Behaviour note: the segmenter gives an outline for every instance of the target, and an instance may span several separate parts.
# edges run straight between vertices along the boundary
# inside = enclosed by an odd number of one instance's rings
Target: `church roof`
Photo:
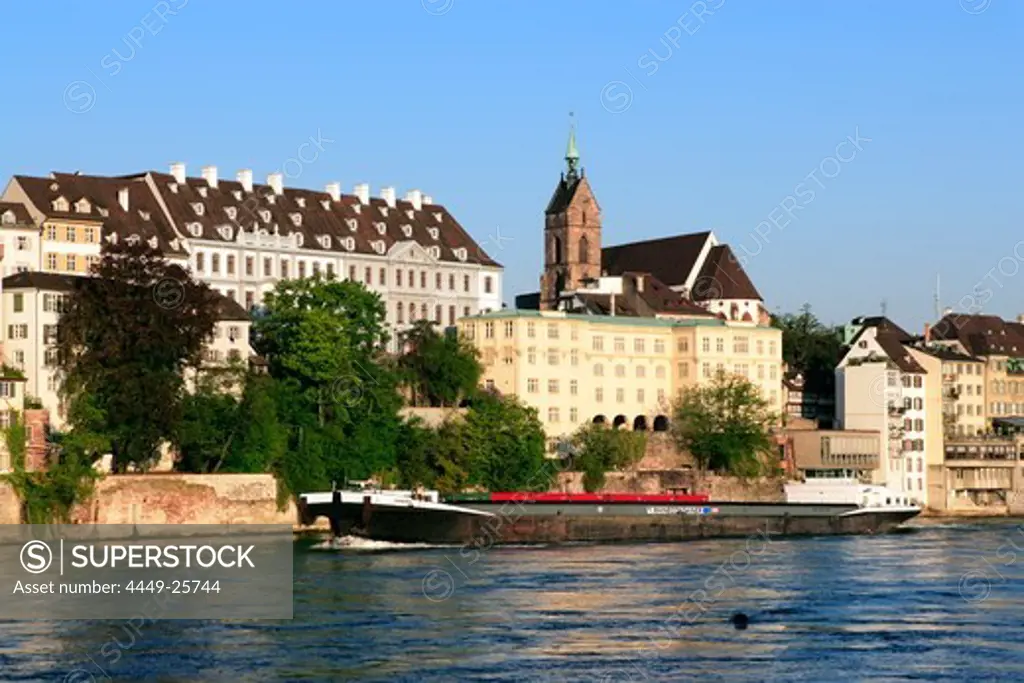
[[[715,299],[742,299],[763,300],[728,245],[720,245],[712,248],[706,258],[693,288],[692,297],[696,301]],[[711,285],[700,287],[702,281]]]
[[[711,233],[707,231],[629,243],[602,249],[602,271],[613,276],[629,271],[648,272],[670,287],[682,286],[695,266],[702,250]]]

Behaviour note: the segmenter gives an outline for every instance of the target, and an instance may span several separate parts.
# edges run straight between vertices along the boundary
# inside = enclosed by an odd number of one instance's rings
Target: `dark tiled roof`
[[[0,202],[0,220],[9,210],[13,215],[16,224],[22,224],[35,225],[25,206],[19,203],[11,202]]]
[[[383,242],[385,255],[397,242],[415,241],[425,248],[439,247],[439,260],[498,266],[441,204],[422,204],[418,211],[411,201],[397,199],[393,208],[383,199],[372,196],[364,206],[356,196],[341,194],[337,202],[327,192],[283,187],[283,193],[277,196],[269,185],[252,184],[252,192],[246,192],[241,183],[234,180],[219,180],[216,187],[211,187],[204,178],[187,178],[185,183],[177,183],[172,175],[154,172],[149,174],[182,236],[229,242],[236,242],[240,230],[252,235],[257,231],[288,236],[294,233],[302,234],[302,248],[347,253],[344,243],[345,238],[354,238],[354,253],[377,254],[373,246],[377,241]],[[318,240],[323,236],[331,237],[330,246],[324,247]],[[231,227],[229,236],[222,235],[218,229],[223,226]],[[457,257],[459,249],[465,249],[465,261]],[[193,226],[198,226],[198,233],[192,231]]]
[[[877,327],[880,333],[887,333],[894,334],[901,342],[910,341],[913,337],[890,319],[884,316],[870,316],[866,317],[859,317],[850,322],[855,325],[859,325],[863,328],[868,327]]]
[[[1002,355],[1012,357],[1024,357],[1024,325],[1016,322],[1006,321],[997,316],[987,315],[973,315],[952,313],[945,316],[931,328],[931,336],[934,340],[959,341],[972,356]]]
[[[650,273],[664,283],[671,287],[682,286],[695,266],[702,249],[710,235],[710,231],[624,244],[602,249],[602,271],[609,275],[615,276],[629,271]]]
[[[217,301],[217,319],[221,321],[249,321],[250,317],[246,310],[234,299],[219,294]]]
[[[52,178],[21,176],[14,177],[34,206],[48,218],[102,224],[102,238],[107,241],[129,239],[134,235],[167,255],[184,255],[184,249],[149,188],[142,181],[59,173],[54,173]],[[117,194],[123,189],[128,189],[128,212],[121,208]],[[60,196],[67,200],[69,211],[57,211],[52,205]],[[89,201],[89,212],[77,212],[74,204],[83,198]]]
[[[563,174],[553,194],[545,211],[546,214],[560,213],[568,207],[572,200],[582,180],[582,177],[567,181]]]
[[[515,308],[519,310],[540,310],[540,292],[532,292],[530,293],[522,294],[515,296]]]
[[[16,273],[3,278],[2,285],[4,290],[29,289],[36,289],[54,291],[73,291],[85,278],[81,276],[32,271]]]
[[[981,359],[970,355],[964,354],[952,348],[936,345],[919,345],[915,344],[915,349],[941,360],[964,362],[976,362],[980,363],[985,362]]]
[[[719,245],[711,249],[694,283],[691,296],[696,301],[704,301],[712,299],[746,299],[763,300],[728,245]]]
[[[650,274],[642,273],[624,273],[623,277],[623,294],[614,296],[615,316],[653,317],[659,315],[677,315],[705,317],[715,317],[711,313],[689,301]],[[612,295],[580,290],[574,294],[581,301],[588,312],[603,315],[611,314]]]
[[[897,334],[890,332],[880,330],[876,335],[876,339],[879,344],[888,357],[893,361],[902,372],[911,373],[926,374],[926,370],[914,359]]]

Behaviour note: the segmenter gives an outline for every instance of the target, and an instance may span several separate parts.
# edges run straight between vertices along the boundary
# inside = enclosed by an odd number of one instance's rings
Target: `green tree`
[[[545,455],[546,438],[535,408],[526,405],[513,396],[501,397],[482,392],[473,399],[465,417],[464,442],[469,451],[470,482],[491,491],[546,490],[550,485],[551,470],[547,465]]]
[[[144,469],[157,460],[159,444],[173,434],[179,419],[184,386],[183,373],[186,366],[198,366],[203,345],[211,336],[215,322],[217,295],[204,284],[194,281],[181,267],[168,263],[156,250],[123,242],[106,247],[93,277],[82,279],[69,296],[58,324],[58,368],[62,378],[62,396],[68,401],[71,429],[86,432],[109,445],[115,471],[124,471],[131,463]]]
[[[626,430],[611,429],[603,425],[588,424],[579,428],[572,436],[573,456],[574,467],[583,473],[584,489],[588,492],[597,492],[604,486],[606,472],[623,469],[633,466],[643,457],[646,447],[646,433]]]
[[[11,410],[10,415],[10,425],[3,430],[4,441],[10,459],[11,469],[16,471],[24,468],[28,436],[26,427],[21,412]]]
[[[288,492],[295,493],[322,488],[336,482],[390,472],[394,469],[399,435],[401,398],[397,391],[397,372],[381,351],[388,339],[385,324],[385,309],[378,295],[357,284],[318,277],[280,282],[265,300],[265,309],[253,326],[256,349],[268,359],[278,423],[286,435],[280,454],[272,466]]]
[[[671,432],[678,447],[691,453],[701,471],[712,471],[742,476],[752,476],[763,472],[764,456],[771,453],[773,444],[771,431],[778,418],[769,411],[770,404],[762,395],[758,387],[742,377],[719,372],[709,384],[689,388],[674,402]]]
[[[483,373],[476,348],[453,331],[439,334],[434,323],[426,320],[419,320],[402,336],[406,352],[398,362],[404,384],[410,389],[413,405],[442,406],[453,407],[475,390]]]
[[[838,327],[829,327],[820,322],[812,312],[809,304],[805,304],[797,314],[784,313],[773,317],[772,324],[783,332],[783,358],[791,375],[799,372],[804,378],[806,392],[815,394],[830,396],[834,393],[834,368],[839,363],[842,346],[842,329]]]

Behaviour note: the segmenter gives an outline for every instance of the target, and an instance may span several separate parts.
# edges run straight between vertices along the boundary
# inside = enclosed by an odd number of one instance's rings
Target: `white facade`
[[[928,491],[926,454],[930,448],[941,448],[941,444],[929,444],[928,420],[941,419],[941,416],[929,416],[926,392],[930,378],[923,368],[914,372],[902,370],[877,341],[875,328],[865,328],[836,369],[836,417],[840,429],[879,431],[881,447],[880,461],[886,486],[893,491],[904,494],[922,504],[927,504]],[[910,355],[900,344],[900,352]]]

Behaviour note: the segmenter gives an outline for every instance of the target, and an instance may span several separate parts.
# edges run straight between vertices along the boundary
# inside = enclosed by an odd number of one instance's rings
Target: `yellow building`
[[[759,386],[774,412],[782,412],[782,342],[780,330],[747,322],[730,322],[710,315],[672,318],[575,314],[562,311],[502,310],[460,319],[459,332],[479,350],[484,368],[482,383],[505,394],[514,394],[537,410],[549,438],[570,434],[583,424],[596,422],[642,430],[666,430],[671,412],[671,401],[685,388],[711,379],[719,371],[739,374]]]

